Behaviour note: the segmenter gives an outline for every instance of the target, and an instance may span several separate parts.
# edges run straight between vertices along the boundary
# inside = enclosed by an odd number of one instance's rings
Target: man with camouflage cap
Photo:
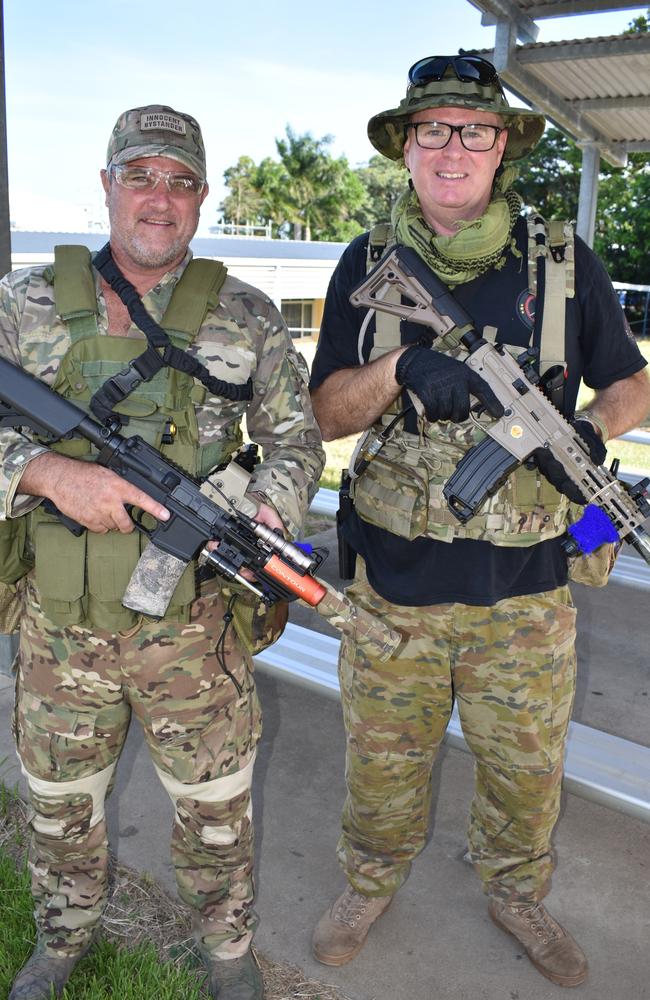
[[[342,528],[357,557],[356,579],[348,592],[358,605],[373,611],[407,637],[398,659],[379,664],[347,638],[342,642],[339,672],[347,737],[346,794],[339,854],[349,885],[322,917],[312,939],[317,960],[340,966],[358,954],[373,923],[387,908],[426,841],[431,794],[431,767],[456,700],[466,741],[475,757],[476,782],[468,833],[469,855],[484,885],[490,918],[522,944],[536,968],[554,983],[571,987],[585,980],[588,964],[579,946],[544,907],[553,868],[551,836],[559,811],[563,756],[575,685],[575,612],[568,588],[567,558],[560,542],[567,523],[568,500],[553,483],[584,503],[559,465],[538,458],[539,468],[518,468],[465,526],[448,509],[442,488],[462,457],[483,436],[470,418],[471,395],[496,418],[504,410],[485,382],[465,365],[462,344],[422,341],[423,328],[380,311],[367,313],[350,305],[349,294],[393,242],[413,248],[473,318],[477,328],[520,353],[544,343],[527,266],[528,234],[520,198],[512,188],[517,162],[534,148],[545,128],[542,115],[508,105],[493,65],[477,56],[425,57],[411,68],[407,93],[400,106],[372,117],[367,130],[372,144],[386,157],[405,162],[410,186],[394,207],[392,222],[356,239],[342,256],[329,288],[311,382],[314,411],[326,441],[372,428],[372,440],[408,408],[380,452],[352,482],[355,509]],[[565,332],[564,413],[573,418],[580,378],[597,391],[592,405],[574,421],[596,461],[603,462],[606,439],[639,424],[650,404],[650,390],[642,356],[627,331],[619,304],[602,266],[582,241],[575,239],[575,295],[570,287],[573,233],[563,226],[557,251],[563,283],[543,305]]]
[[[175,806],[172,849],[180,896],[192,910],[197,943],[207,968],[210,995],[225,1000],[256,1000],[263,997],[262,976],[250,948],[257,920],[253,908],[253,838],[250,787],[260,728],[260,710],[252,674],[253,631],[213,574],[193,566],[182,576],[163,621],[148,620],[121,605],[125,587],[142,549],[126,504],[165,521],[166,509],[108,469],[96,464],[81,440],[62,441],[50,447],[6,429],[0,435],[0,490],[5,523],[25,524],[36,567],[20,583],[23,601],[14,732],[33,807],[31,865],[38,937],[35,952],[14,981],[10,1000],[43,1000],[62,991],[74,967],[91,945],[106,896],[108,850],[104,806],[132,713],[141,721],[154,765]],[[57,248],[55,265],[14,272],[0,282],[0,353],[81,406],[90,407],[130,379],[128,389],[112,398],[127,435],[138,433],[177,464],[201,479],[228,461],[242,443],[241,420],[264,453],[246,489],[258,521],[295,537],[316,487],[325,456],[309,404],[306,369],[276,308],[264,294],[228,274],[219,262],[193,260],[189,246],[207,190],[202,132],[193,117],[155,104],[130,110],[119,117],[109,143],[106,169],[100,172],[110,219],[110,258],[118,270],[117,282],[82,248]],[[215,396],[180,365],[149,373],[133,368],[147,346],[116,289],[126,277],[179,353],[201,363],[209,381],[228,383],[228,398]],[[86,529],[76,537],[40,502],[43,497]]]

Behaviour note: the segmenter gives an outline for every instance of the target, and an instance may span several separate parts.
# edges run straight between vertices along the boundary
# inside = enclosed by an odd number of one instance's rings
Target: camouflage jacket
[[[303,358],[295,351],[283,319],[271,301],[257,289],[231,276],[227,276],[216,308],[208,312],[189,352],[200,359],[213,376],[233,382],[253,381],[253,399],[249,402],[232,402],[209,395],[196,407],[200,446],[223,436],[232,438],[245,415],[248,437],[261,447],[263,459],[251,479],[250,492],[263,493],[293,538],[300,533],[302,520],[314,494],[324,461],[321,439],[311,408],[307,387],[307,369]],[[71,345],[67,327],[55,313],[53,288],[45,276],[45,266],[14,271],[0,281],[0,354],[51,385],[60,362]],[[0,518],[17,516],[31,510],[39,501],[18,491],[18,483],[27,463],[46,449],[42,445],[31,443],[12,429],[0,430]],[[143,297],[144,305],[155,321],[160,322],[176,284],[192,256],[189,250],[183,262]],[[98,334],[108,335],[106,305],[97,273]],[[144,335],[133,325],[127,335],[144,339]]]

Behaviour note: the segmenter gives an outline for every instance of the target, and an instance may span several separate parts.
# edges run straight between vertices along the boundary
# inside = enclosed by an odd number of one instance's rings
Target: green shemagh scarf
[[[509,249],[517,256],[521,256],[511,235],[522,206],[521,197],[509,188],[518,175],[515,167],[507,166],[495,182],[494,193],[486,211],[479,219],[467,222],[460,221],[458,232],[451,236],[435,234],[424,220],[416,193],[410,188],[400,196],[393,209],[392,220],[397,242],[413,248],[441,280],[452,287],[469,281],[493,267],[499,269],[506,263],[505,253]]]

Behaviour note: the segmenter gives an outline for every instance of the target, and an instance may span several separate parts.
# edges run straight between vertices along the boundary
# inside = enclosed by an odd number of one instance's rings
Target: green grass
[[[154,1000],[197,1000],[201,997],[200,984],[203,978],[184,965],[178,967],[170,962],[162,962],[153,944],[145,943],[128,949],[110,940],[102,939],[76,967],[64,996],[67,1000]],[[25,809],[14,790],[0,783],[0,997],[7,997],[13,980],[32,952],[35,941],[35,929],[32,915],[33,907],[30,889],[30,878],[25,859]]]
[[[106,941],[100,941],[74,971],[64,997],[70,1000],[136,1000],[198,1000],[201,995],[196,975],[183,968],[177,968],[169,963],[162,965],[153,945],[142,945],[133,949],[124,949]],[[28,872],[25,867],[17,868],[12,858],[0,851],[0,996],[7,996],[16,974],[24,964],[32,950],[34,942],[34,930]]]

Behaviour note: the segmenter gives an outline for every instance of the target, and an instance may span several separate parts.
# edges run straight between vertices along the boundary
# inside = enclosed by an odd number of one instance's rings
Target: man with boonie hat
[[[193,560],[185,570],[161,621],[124,607],[122,597],[145,543],[128,512],[134,506],[161,522],[170,517],[166,508],[113,472],[94,463],[91,447],[78,439],[46,445],[4,428],[0,433],[0,526],[21,525],[35,554],[35,569],[22,578],[15,734],[33,810],[31,861],[37,937],[34,952],[13,983],[10,1000],[46,1000],[61,995],[78,962],[91,946],[107,895],[108,848],[104,805],[133,714],[140,720],[156,771],[174,804],[172,854],[180,896],[191,911],[196,942],[208,973],[207,990],[217,1000],[263,1000],[262,973],[250,947],[255,930],[251,785],[262,722],[250,657],[282,632],[281,605],[268,610]],[[207,192],[205,146],[195,118],[157,103],[125,111],[113,128],[101,177],[110,219],[110,242],[95,255],[83,247],[56,247],[54,265],[16,271],[0,281],[0,352],[109,425],[124,425],[125,436],[139,435],[172,462],[202,480],[229,463],[241,447],[243,417],[251,440],[264,445],[264,455],[248,482],[239,468],[245,510],[261,523],[296,537],[325,460],[308,396],[306,367],[295,351],[282,316],[265,294],[229,274],[219,261],[194,259],[189,248]],[[84,529],[75,536],[40,503],[44,497]],[[2,587],[17,582],[3,573],[14,559],[0,568]]]
[[[575,686],[575,613],[568,587],[568,559],[561,545],[570,501],[585,503],[559,464],[539,455],[536,468],[518,467],[467,523],[461,524],[448,509],[442,488],[466,452],[483,437],[469,414],[475,398],[495,418],[504,411],[487,384],[463,363],[466,353],[456,339],[427,340],[420,325],[351,306],[349,294],[395,243],[409,246],[450,289],[481,331],[519,354],[531,347],[539,353],[541,369],[565,370],[559,404],[584,438],[595,461],[604,461],[606,439],[639,424],[650,407],[650,390],[642,356],[628,333],[618,300],[599,261],[568,224],[548,225],[533,215],[529,226],[514,186],[519,161],[534,149],[545,128],[542,114],[509,105],[493,65],[477,55],[426,57],[411,67],[406,95],[399,105],[370,118],[368,138],[380,154],[405,164],[410,183],[393,208],[392,221],[354,240],[344,253],[331,280],[310,384],[315,413],[326,441],[361,431],[369,442],[385,431],[388,440],[360,473],[351,462],[354,511],[343,523],[343,538],[356,554],[356,575],[350,591],[356,602],[378,614],[407,637],[396,658],[381,664],[347,639],[342,643],[339,670],[347,738],[346,797],[338,855],[349,884],[317,924],[312,943],[317,960],[336,967],[357,956],[375,920],[385,912],[427,839],[433,760],[456,702],[467,743],[474,756],[476,781],[468,832],[469,856],[488,896],[488,913],[497,925],[520,941],[537,970],[556,984],[573,987],[586,979],[588,963],[578,944],[544,906],[554,865],[551,837],[559,812],[564,751]],[[574,414],[580,378],[596,391],[587,413]]]

